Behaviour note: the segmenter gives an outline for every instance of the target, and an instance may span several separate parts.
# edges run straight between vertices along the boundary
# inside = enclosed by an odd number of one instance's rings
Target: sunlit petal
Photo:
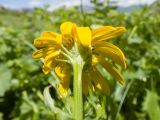
[[[61,24],[60,28],[62,35],[66,35],[64,36],[69,35],[70,36],[74,27],[76,26],[74,23],[70,22],[65,22]]]
[[[48,31],[44,31],[41,35],[41,37],[46,37],[54,39],[56,39],[56,37],[58,34],[54,32]]]
[[[49,47],[41,49],[40,49],[34,52],[33,52],[32,56],[34,59],[38,59],[43,58],[55,51],[56,51],[58,50],[54,47]]]
[[[125,69],[126,67],[126,62],[125,57],[122,51],[116,46],[110,43],[102,41],[98,41],[100,42],[97,42],[93,45],[95,50],[95,52],[102,54],[106,56],[114,61],[118,64],[123,68]]]
[[[77,38],[78,40],[83,46],[88,47],[91,43],[91,29],[90,31],[89,27],[77,27],[76,31],[77,33]]]
[[[37,48],[42,48],[52,46],[59,46],[59,42],[55,39],[43,37],[44,38],[38,38],[34,40],[34,46]]]
[[[102,26],[104,27],[100,27],[92,30],[92,37],[95,38],[100,36],[104,36],[102,35],[107,34],[116,30],[116,28],[111,26]]]
[[[125,31],[126,33],[126,31],[125,27],[116,27],[106,26],[104,27],[103,27],[92,30],[92,42],[95,42],[109,39],[114,38],[124,33]]]
[[[59,35],[59,33],[56,37],[56,42],[60,44],[62,43],[62,35]]]

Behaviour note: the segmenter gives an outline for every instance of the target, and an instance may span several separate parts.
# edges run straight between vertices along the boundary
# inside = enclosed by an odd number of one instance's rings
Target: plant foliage
[[[0,78],[0,119],[9,120],[11,119],[16,120],[47,120],[70,119],[72,101],[70,97],[64,100],[59,97],[54,87],[44,87],[48,86],[56,81],[52,75],[43,75],[41,68],[41,62],[38,62],[32,59],[31,54],[34,48],[32,45],[33,39],[39,36],[42,31],[57,31],[60,24],[65,21],[72,21],[80,25],[84,25],[85,24],[93,28],[97,26],[107,25],[118,26],[125,26],[128,30],[125,35],[115,40],[114,43],[124,51],[127,61],[127,69],[122,73],[126,81],[125,87],[120,87],[102,68],[101,71],[111,87],[111,95],[105,96],[98,92],[87,97],[84,97],[84,107],[85,115],[84,113],[85,120],[90,120],[94,119],[99,120],[160,120],[160,107],[159,103],[160,99],[160,90],[159,86],[160,82],[160,34],[159,30],[160,22],[159,5],[143,6],[139,11],[123,12],[118,11],[114,5],[111,7],[106,4],[102,4],[94,0],[92,2],[94,10],[81,12],[78,7],[67,8],[62,7],[51,12],[47,12],[47,6],[43,8],[37,8],[31,11],[16,11],[4,9],[0,9]],[[50,110],[45,103],[53,105]],[[65,102],[69,102],[67,106],[63,106]],[[44,97],[43,94],[45,88]]]

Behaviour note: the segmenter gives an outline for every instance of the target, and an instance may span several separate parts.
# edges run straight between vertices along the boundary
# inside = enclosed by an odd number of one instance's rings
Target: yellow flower
[[[76,27],[76,39],[80,45],[81,44],[84,47],[81,53],[81,54],[85,54],[88,51],[89,54],[85,56],[83,55],[86,63],[84,67],[83,73],[82,76],[83,81],[82,85],[83,89],[83,94],[85,95],[89,94],[88,93],[89,88],[92,89],[95,87],[101,90],[102,90],[102,92],[106,94],[109,93],[110,90],[106,80],[103,77],[100,72],[96,69],[96,65],[99,64],[104,68],[112,75],[116,78],[121,85],[125,84],[124,83],[124,79],[113,64],[109,62],[111,60],[125,69],[126,68],[126,64],[125,57],[122,51],[116,46],[108,42],[104,41],[109,39],[114,38],[120,35],[125,32],[126,32],[126,29],[123,27],[119,27],[106,26],[98,28],[92,30],[88,27]]]
[[[103,41],[106,40],[117,37],[126,31],[127,30],[123,27],[118,27],[106,26],[91,30],[89,27],[77,27],[75,23],[70,22],[66,22],[60,25],[61,34],[56,33],[52,32],[43,32],[40,38],[35,39],[34,41],[34,45],[38,50],[32,53],[34,54],[32,55],[34,59],[38,59],[43,58],[44,60],[43,71],[45,74],[49,73],[53,68],[57,75],[61,80],[59,86],[59,92],[65,96],[68,94],[68,90],[70,82],[72,71],[70,63],[64,62],[67,59],[64,53],[65,52],[64,47],[71,53],[75,50],[71,49],[75,47],[75,43],[78,45],[79,53],[82,57],[85,63],[82,74],[82,91],[84,95],[88,95],[89,88],[93,90],[93,89],[97,88],[101,90],[102,90],[103,93],[107,94],[110,90],[106,80],[103,77],[99,71],[97,70],[96,65],[99,64],[103,67],[112,75],[118,80],[120,84],[124,85],[124,80],[116,68],[110,61],[111,60],[122,67],[122,68],[126,68],[126,64],[124,55],[122,51],[116,46],[108,42]]]
[[[66,22],[62,24],[61,25],[60,27],[62,35],[54,32],[47,31],[42,33],[41,37],[38,38],[34,40],[34,45],[38,50],[34,52],[33,52],[32,56],[34,59],[38,59],[42,58],[44,59],[43,64],[44,62],[43,69],[42,69],[45,74],[48,74],[54,68],[57,75],[61,80],[59,86],[59,92],[65,96],[67,95],[67,91],[69,86],[71,72],[70,71],[70,65],[61,61],[62,60],[66,59],[64,55],[62,53],[62,45],[65,46],[66,49],[70,49],[73,45],[73,29],[75,28],[75,24],[74,24],[70,22]]]

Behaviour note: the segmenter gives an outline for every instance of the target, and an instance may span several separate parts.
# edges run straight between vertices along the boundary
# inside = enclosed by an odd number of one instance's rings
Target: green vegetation
[[[38,8],[28,12],[20,11],[14,11],[3,9],[0,10],[0,119],[9,120],[60,120],[70,119],[72,99],[71,97],[64,99],[58,96],[55,87],[46,87],[51,84],[55,86],[56,81],[54,75],[44,75],[41,70],[41,62],[32,59],[31,55],[34,49],[32,45],[34,38],[38,37],[42,31],[58,31],[60,24],[65,21],[71,21],[76,23],[79,25],[86,25],[92,27],[105,25],[120,26],[125,26],[128,31],[123,36],[110,41],[120,47],[126,56],[127,62],[127,70],[121,71],[126,81],[125,87],[118,85],[109,74],[102,70],[101,71],[111,87],[111,94],[107,96],[102,95],[98,91],[90,96],[84,98],[84,107],[85,115],[84,113],[85,120],[142,120],[160,120],[160,76],[160,34],[159,30],[160,24],[160,15],[158,11],[160,11],[158,5],[141,7],[143,8],[138,11],[133,11],[128,13],[120,12],[113,7],[109,7],[105,5],[93,1],[94,6],[94,10],[88,12],[86,11],[80,11],[78,7],[75,7],[67,9],[63,7],[53,11],[54,12],[47,12],[46,8],[42,9]],[[52,109],[48,108],[46,104],[51,104],[48,106],[53,106]],[[67,106],[63,105],[68,102]],[[45,96],[43,96],[43,90]],[[53,101],[51,98],[52,95]],[[51,95],[50,97],[49,91]]]

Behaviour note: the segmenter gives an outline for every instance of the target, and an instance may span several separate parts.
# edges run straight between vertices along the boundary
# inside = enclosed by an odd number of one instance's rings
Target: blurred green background
[[[44,102],[43,91],[45,87],[49,85],[51,81],[54,82],[54,79],[52,75],[43,75],[41,68],[42,63],[40,61],[36,61],[32,59],[31,55],[34,50],[33,46],[32,46],[34,38],[39,37],[42,31],[54,31],[59,32],[59,27],[62,22],[69,21],[74,22],[80,26],[84,25],[92,27],[108,25],[117,26],[125,26],[127,29],[127,33],[115,39],[110,41],[122,49],[127,59],[127,70],[121,70],[126,82],[125,86],[121,86],[108,74],[104,73],[104,77],[108,80],[111,88],[111,94],[107,96],[97,93],[93,94],[92,96],[84,97],[84,107],[85,115],[84,113],[85,120],[160,120],[160,41],[160,6],[159,1],[149,5],[140,6],[138,10],[124,11],[118,10],[116,4],[109,1],[105,3],[97,0],[91,0],[92,10],[83,10],[83,3],[79,6],[66,8],[65,6],[49,11],[47,9],[50,5],[46,5],[42,8],[35,8],[31,10],[12,10],[1,7],[0,10],[0,120],[56,120],[60,119],[65,120],[65,116],[61,118],[57,116],[63,116],[62,114],[58,115],[49,109]],[[50,92],[56,103],[57,107],[66,111],[71,111],[64,109],[63,104],[65,101],[58,97],[53,87]]]

